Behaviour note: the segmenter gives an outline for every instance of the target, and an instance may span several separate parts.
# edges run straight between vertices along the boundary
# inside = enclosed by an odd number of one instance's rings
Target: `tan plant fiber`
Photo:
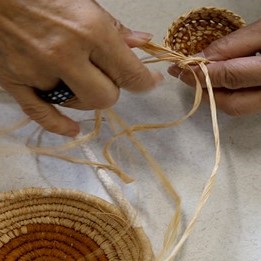
[[[22,261],[37,260],[70,260],[74,261],[87,260],[120,260],[124,261],[131,260],[148,261],[152,260],[152,253],[150,243],[141,228],[135,228],[131,227],[129,221],[117,207],[99,198],[75,191],[62,189],[38,189],[34,188],[5,193],[1,193],[0,198],[0,261],[9,261],[18,260]]]
[[[221,157],[220,139],[215,100],[213,89],[206,64],[213,62],[198,56],[196,54],[201,52],[212,42],[244,26],[245,23],[241,17],[228,10],[211,7],[204,7],[190,12],[182,16],[175,22],[173,22],[169,29],[164,42],[165,48],[153,43],[149,43],[144,46],[143,50],[157,58],[145,60],[146,63],[162,61],[167,61],[172,62],[181,68],[189,70],[194,76],[196,84],[196,91],[194,104],[192,110],[182,119],[185,119],[192,115],[197,109],[202,97],[202,90],[201,83],[190,65],[197,65],[202,71],[204,75],[209,97],[212,122],[214,138],[214,142],[216,150],[215,162],[210,176],[206,183],[193,216],[178,240],[176,242],[176,237],[172,235],[174,230],[176,232],[176,225],[172,220],[165,235],[165,239],[161,253],[156,259],[166,261],[174,260],[185,242],[191,234],[196,222],[212,191],[215,181]],[[162,128],[168,127],[172,124],[163,124]],[[177,201],[177,197],[172,198]],[[179,209],[175,211],[181,211]]]

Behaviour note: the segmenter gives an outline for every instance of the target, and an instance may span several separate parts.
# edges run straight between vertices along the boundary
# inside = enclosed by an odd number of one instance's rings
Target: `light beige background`
[[[216,185],[209,202],[203,212],[192,235],[181,252],[178,260],[187,261],[261,261],[261,122],[261,115],[233,118],[219,112],[219,118],[222,146],[222,160]],[[214,152],[209,107],[203,103],[198,112],[182,126],[172,129],[137,135],[144,144],[163,167],[183,199],[183,228],[192,215],[203,187],[213,166]],[[32,186],[75,188],[110,200],[90,169],[54,159],[32,156],[22,144],[35,128],[34,123],[8,137],[0,137],[0,191]],[[260,18],[261,8],[261,0],[195,1],[190,0],[176,1],[165,0],[159,1],[116,0],[110,1],[98,1],[125,24],[134,29],[148,31],[154,34],[154,40],[160,43],[170,23],[180,15],[194,8],[205,6],[216,6],[228,8],[241,15],[249,23]],[[136,180],[132,185],[123,186],[123,190],[139,211],[146,231],[152,242],[155,253],[160,250],[165,229],[176,207],[164,192],[151,171],[137,153],[122,140],[113,154]],[[166,75],[166,81],[149,94],[138,96],[123,92],[116,109],[129,123],[146,122],[162,122],[178,118],[188,112],[193,100],[193,90],[166,74],[167,64],[161,64],[154,67]],[[0,102],[0,128],[5,127],[23,116],[18,107],[7,94],[1,93]],[[82,122],[83,132],[90,131],[92,122],[83,120],[92,118],[92,113],[65,111],[70,115]],[[66,139],[55,135],[45,133],[38,142],[51,145],[63,143]],[[105,122],[103,134],[97,143],[91,143],[91,148],[98,153],[102,145],[102,141],[108,138],[109,133]],[[75,156],[83,156],[79,151],[73,151]]]

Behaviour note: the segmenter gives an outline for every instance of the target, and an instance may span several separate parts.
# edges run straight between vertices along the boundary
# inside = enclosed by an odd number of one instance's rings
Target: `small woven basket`
[[[69,190],[59,189],[26,189],[13,192],[3,193],[0,194],[0,261],[12,261],[17,260],[21,261],[38,260],[50,261],[63,260],[92,260],[90,261],[98,260],[147,261],[152,260],[152,253],[150,244],[142,229],[131,227],[126,216],[115,206],[99,198],[82,193]]]
[[[169,27],[167,35],[164,40],[165,46],[177,52],[179,52],[187,56],[196,54],[200,52],[208,46],[212,42],[244,26],[245,22],[241,17],[237,15],[232,12],[225,9],[214,8],[212,7],[208,8],[204,7],[199,9],[194,10],[187,14],[182,16]]]

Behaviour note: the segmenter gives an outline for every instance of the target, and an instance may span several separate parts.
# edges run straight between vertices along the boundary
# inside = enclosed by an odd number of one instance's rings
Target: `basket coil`
[[[182,16],[178,19],[169,27],[167,35],[164,41],[165,46],[173,50],[181,53],[187,56],[196,54],[200,52],[208,46],[212,42],[224,36],[229,34],[245,25],[245,21],[239,16],[228,10],[224,9],[209,7],[210,8],[206,7],[194,10],[187,14]]]
[[[120,260],[124,261],[131,260],[143,261],[152,259],[152,251],[148,240],[141,228],[133,228],[128,224],[128,220],[117,207],[99,198],[75,191],[60,189],[27,189],[14,192],[2,193],[0,197],[0,260],[3,261],[53,260],[89,260],[93,261],[98,260]]]

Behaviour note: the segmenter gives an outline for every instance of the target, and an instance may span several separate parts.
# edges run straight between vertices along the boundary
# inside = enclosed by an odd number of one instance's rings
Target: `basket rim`
[[[26,188],[15,190],[0,192],[0,206],[10,206],[14,203],[21,202],[28,199],[47,198],[56,198],[69,199],[68,206],[72,205],[72,201],[76,201],[90,205],[98,206],[109,213],[115,214],[125,220],[128,220],[128,218],[118,206],[103,199],[97,196],[73,189],[61,188],[49,188],[33,187],[31,188]],[[149,261],[153,260],[153,253],[151,243],[145,232],[142,227],[135,227],[131,225],[130,227],[133,231],[133,233],[142,253],[143,261]],[[0,213],[3,214],[4,210]]]
[[[185,13],[177,18],[172,24],[178,24],[178,22],[182,21],[187,18],[188,18],[190,14],[199,13],[203,11],[213,12],[222,13],[223,16],[224,14],[224,17],[229,18],[229,16],[237,19],[237,23],[246,24],[246,22],[240,15],[229,9],[221,7],[211,6],[206,6],[202,7],[199,7],[194,9],[190,11]],[[235,21],[230,21],[233,22]]]

